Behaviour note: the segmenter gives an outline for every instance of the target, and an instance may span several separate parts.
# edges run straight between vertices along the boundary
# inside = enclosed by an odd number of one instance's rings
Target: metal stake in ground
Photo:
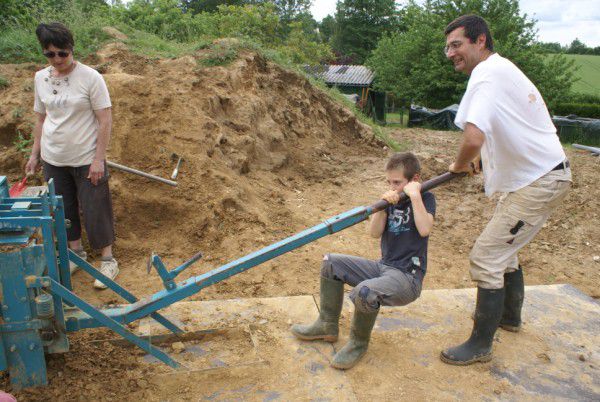
[[[171,178],[173,180],[175,180],[178,174],[179,169],[181,164],[183,160],[183,158],[181,157],[179,157],[175,168],[172,173]],[[176,155],[175,153],[174,155]]]
[[[173,186],[177,186],[177,182],[166,179],[147,173],[143,172],[139,170],[115,163],[107,160],[106,162],[108,166],[116,169],[135,174],[139,175],[146,178],[164,183]]]

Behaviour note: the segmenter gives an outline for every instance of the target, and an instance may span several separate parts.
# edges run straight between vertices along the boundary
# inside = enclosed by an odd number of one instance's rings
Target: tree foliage
[[[508,58],[521,68],[538,87],[550,108],[562,93],[569,93],[573,80],[573,61],[569,62],[562,56],[547,58],[538,52],[534,40],[536,35],[535,22],[519,12],[518,0],[431,0],[421,6],[412,1],[401,13],[402,24],[401,29],[382,37],[367,64],[375,71],[377,77],[376,84],[379,89],[391,91],[400,99],[406,99],[433,107],[443,107],[453,103],[458,103],[466,87],[468,77],[454,71],[442,51],[445,44],[444,29],[447,24],[460,15],[474,13],[483,16],[490,26],[496,51],[501,55]]]
[[[393,30],[397,23],[397,14],[394,0],[340,0],[337,4],[335,19],[336,23],[334,32],[331,40],[333,48],[339,53],[351,59],[354,64],[361,64],[365,61],[377,44],[382,35]]]
[[[193,14],[197,14],[203,12],[213,12],[217,11],[218,6],[222,5],[231,6],[229,5],[238,6],[244,5],[250,3],[246,0],[180,0],[180,6],[184,12],[189,12]]]
[[[335,19],[332,15],[328,15],[322,19],[318,26],[321,38],[322,38],[323,42],[329,42],[333,35],[335,29],[336,23]]]

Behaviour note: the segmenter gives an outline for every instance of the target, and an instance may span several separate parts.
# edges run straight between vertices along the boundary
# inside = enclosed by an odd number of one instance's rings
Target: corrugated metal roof
[[[374,79],[374,73],[365,66],[357,65],[322,65],[320,66],[313,66],[307,67],[307,71],[318,78],[323,79],[326,84],[344,86],[370,86]]]

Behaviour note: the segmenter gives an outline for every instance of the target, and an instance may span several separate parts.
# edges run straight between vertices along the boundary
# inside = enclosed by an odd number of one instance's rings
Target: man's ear
[[[479,46],[480,44],[481,49],[483,49],[486,47],[486,43],[487,39],[486,35],[482,33],[477,37],[477,41],[476,41]]]
[[[420,180],[420,175],[418,172],[417,175],[416,173],[410,181],[415,181],[419,182]]]

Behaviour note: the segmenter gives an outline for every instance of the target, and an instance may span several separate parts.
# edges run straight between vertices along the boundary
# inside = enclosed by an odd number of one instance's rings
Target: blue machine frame
[[[128,323],[149,316],[175,334],[181,334],[182,330],[157,311],[194,294],[205,288],[320,238],[343,230],[367,219],[370,215],[387,207],[388,203],[382,200],[370,206],[358,207],[328,219],[324,222],[206,273],[175,284],[175,277],[201,258],[200,252],[183,264],[169,271],[158,255],[152,254],[147,268],[155,267],[166,289],[140,300],[131,293],[98,271],[90,264],[68,249],[65,218],[62,197],[55,194],[53,181],[49,180],[47,193],[32,198],[9,198],[7,178],[0,175],[0,247],[9,248],[8,252],[0,252],[0,283],[2,287],[0,335],[0,370],[8,370],[14,388],[20,388],[47,384],[45,353],[61,353],[69,350],[67,332],[105,326],[173,368],[182,368],[179,363],[145,339],[134,334],[125,327]],[[72,292],[69,262],[75,263],[86,272],[106,285],[128,303],[114,308],[96,308]],[[459,175],[446,173],[422,184],[422,191],[427,191]]]

